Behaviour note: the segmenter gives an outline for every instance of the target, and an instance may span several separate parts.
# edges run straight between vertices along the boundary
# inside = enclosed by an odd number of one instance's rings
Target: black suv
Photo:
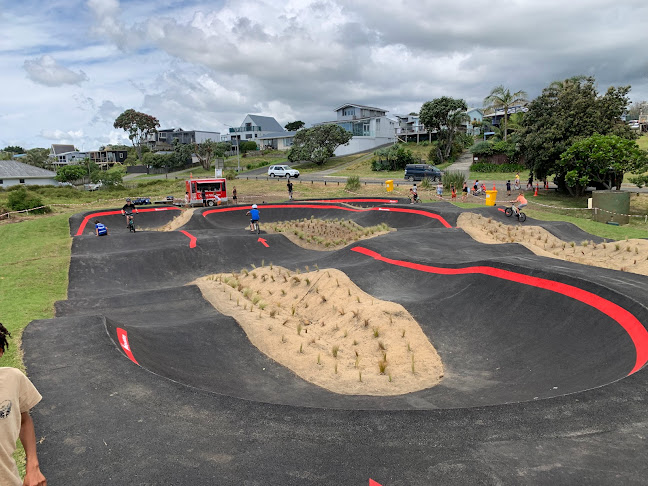
[[[440,170],[435,167],[431,165],[425,164],[407,164],[405,170],[404,179],[412,181],[420,181],[424,179],[441,180],[442,174]]]

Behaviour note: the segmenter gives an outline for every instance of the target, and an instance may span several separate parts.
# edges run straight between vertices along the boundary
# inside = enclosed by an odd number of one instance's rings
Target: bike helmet
[[[130,198],[126,198],[126,202],[131,202],[131,199]]]
[[[255,204],[253,204],[252,207],[252,209],[257,209],[257,205]]]

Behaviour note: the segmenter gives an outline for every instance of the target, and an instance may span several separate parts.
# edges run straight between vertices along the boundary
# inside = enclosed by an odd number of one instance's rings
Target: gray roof
[[[266,134],[262,137],[258,137],[258,139],[263,140],[269,139],[286,138],[294,137],[296,133],[296,131],[284,131],[280,132],[275,132]]]
[[[74,146],[75,145],[59,144],[52,144],[52,150],[54,155],[57,155],[68,152],[72,152],[76,150]]]
[[[264,116],[247,114],[250,118],[257,126],[261,127],[262,131],[285,132],[284,128],[278,123],[274,117],[270,117]]]
[[[362,105],[350,103],[346,103],[346,104],[341,105],[333,111],[339,111],[339,110],[348,106],[357,107],[363,109],[367,109],[371,110],[385,112],[385,114],[388,110],[383,109],[375,107],[373,107]]]
[[[12,160],[0,160],[0,179],[25,178],[39,177],[42,178],[53,178],[56,174],[56,172],[29,165],[24,163]]]

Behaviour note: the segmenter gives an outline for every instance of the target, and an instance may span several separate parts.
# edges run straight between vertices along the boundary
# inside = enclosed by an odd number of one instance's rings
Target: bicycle
[[[260,228],[259,223],[258,221],[254,221],[253,225],[253,229],[256,234],[260,234]]]
[[[129,232],[136,232],[134,221],[132,213],[126,213],[126,215],[128,218],[128,226]]]
[[[513,206],[511,206],[505,208],[504,212],[507,217],[511,217],[515,212],[516,214],[517,219],[518,217],[519,222],[524,222],[526,219],[526,215],[520,209],[516,212]]]

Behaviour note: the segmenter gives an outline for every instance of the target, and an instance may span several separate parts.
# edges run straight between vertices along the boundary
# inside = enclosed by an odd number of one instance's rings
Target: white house
[[[239,127],[229,127],[229,133],[231,142],[235,145],[240,141],[255,141],[259,146],[263,146],[259,139],[270,134],[286,133],[286,130],[278,123],[274,117],[255,115],[248,114]]]
[[[476,121],[478,125],[480,125],[483,119],[484,115],[483,110],[479,108],[469,108],[466,112],[470,120],[465,124],[466,128],[466,133],[470,135],[480,135],[480,126],[473,126]]]
[[[56,172],[29,165],[13,160],[0,160],[0,187],[5,188],[19,184],[26,185],[56,185],[59,183],[54,179]]]
[[[296,131],[284,131],[282,132],[275,132],[264,135],[257,138],[259,144],[261,148],[269,148],[282,151],[288,150],[293,144]]]
[[[335,151],[336,156],[346,155],[370,150],[387,144],[394,143],[395,137],[396,122],[385,115],[388,111],[378,108],[355,104],[344,104],[336,109],[337,117],[335,121],[324,122],[319,124],[337,124],[354,135],[348,144],[340,146]]]

